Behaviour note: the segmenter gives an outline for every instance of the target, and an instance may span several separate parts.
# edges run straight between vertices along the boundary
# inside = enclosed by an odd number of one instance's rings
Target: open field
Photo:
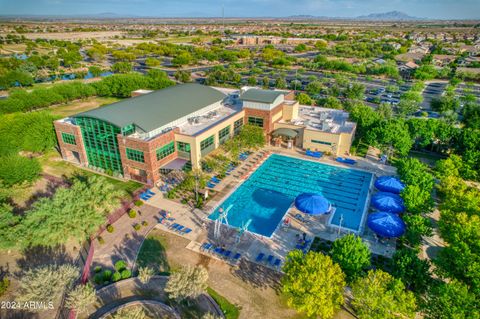
[[[52,114],[60,116],[65,117],[84,112],[106,105],[119,101],[120,99],[112,97],[93,97],[85,100],[80,101],[76,101],[63,105],[50,107]]]

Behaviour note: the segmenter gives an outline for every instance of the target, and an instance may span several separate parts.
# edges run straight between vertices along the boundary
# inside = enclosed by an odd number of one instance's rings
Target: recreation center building
[[[244,124],[256,125],[263,128],[269,141],[282,139],[289,142],[287,146],[331,153],[333,155],[345,155],[350,148],[355,131],[355,123],[348,122],[348,113],[342,111],[310,106],[299,105],[294,99],[294,91],[266,90],[244,86],[241,90],[217,88],[191,83],[172,86],[158,91],[139,90],[132,93],[133,97],[105,106],[55,121],[54,125],[63,159],[88,168],[151,185],[160,180],[162,174],[178,169],[201,168],[201,159],[217,148],[227,140],[238,134]]]

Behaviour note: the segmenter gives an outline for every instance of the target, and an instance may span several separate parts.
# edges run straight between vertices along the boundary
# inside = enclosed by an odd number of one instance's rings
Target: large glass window
[[[133,149],[127,148],[126,149],[126,155],[127,159],[143,163],[145,162],[144,159],[144,153],[141,151]]]
[[[173,141],[161,147],[156,150],[156,154],[157,160],[158,160],[162,159],[171,154],[175,152],[175,148],[174,143]]]
[[[257,126],[262,127],[264,126],[264,119],[259,117],[248,117],[248,124]]]
[[[214,137],[213,135],[200,142],[200,147],[202,151],[210,146],[214,145]]]
[[[188,143],[181,142],[177,142],[177,147],[178,151],[187,152],[185,153],[190,153],[191,151],[190,144]]]
[[[327,142],[318,140],[311,140],[312,143],[314,143],[326,145],[332,145],[332,144],[331,142]]]
[[[201,155],[204,156],[206,155],[215,149],[214,138],[213,134],[212,136],[211,136],[200,142]]]
[[[240,119],[234,122],[234,134],[238,134],[240,132],[241,128],[243,125],[243,120],[244,122],[243,118]]]
[[[61,134],[62,138],[62,141],[67,144],[77,145],[76,144],[75,136],[72,134],[62,132]]]
[[[125,137],[126,136],[133,134],[135,131],[135,126],[133,124],[129,124],[131,125],[128,125],[122,128],[122,133]]]
[[[224,128],[219,131],[219,140],[220,144],[223,144],[230,136],[230,130],[231,126],[230,125]]]
[[[117,139],[117,135],[121,133],[120,128],[107,122],[98,119],[86,117],[77,117],[75,120],[77,125],[81,128],[83,140],[87,156],[89,166],[110,170],[116,172],[123,173],[120,153]]]

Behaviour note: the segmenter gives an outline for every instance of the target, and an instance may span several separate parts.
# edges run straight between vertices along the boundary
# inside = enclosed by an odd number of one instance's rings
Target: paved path
[[[125,260],[129,268],[133,267],[136,257],[146,235],[153,228],[157,225],[160,214],[160,210],[156,207],[145,204],[143,206],[133,208],[138,211],[136,218],[130,218],[127,213],[113,224],[114,232],[110,233],[106,230],[102,232],[100,236],[104,239],[105,243],[101,244],[96,240],[94,240],[94,255],[92,263],[92,270],[97,266],[104,268],[109,268],[113,269],[114,263],[119,260]],[[143,226],[137,231],[133,228],[135,224],[140,224],[145,221],[149,224],[147,226]]]
[[[123,304],[129,302],[137,300],[156,300],[164,303],[168,301],[167,296],[164,291],[165,286],[168,280],[168,276],[153,276],[147,284],[142,284],[138,278],[131,278],[114,283],[97,290],[97,304],[89,309],[90,318],[99,318]],[[218,306],[209,295],[204,294],[199,296],[197,300],[200,308],[205,312],[210,312],[223,319],[223,314]],[[167,318],[175,318],[175,316],[171,316]]]

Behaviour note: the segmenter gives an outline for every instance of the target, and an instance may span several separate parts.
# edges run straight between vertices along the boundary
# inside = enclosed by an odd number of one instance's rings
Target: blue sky
[[[473,19],[480,18],[480,0],[222,0],[68,0],[0,0],[0,15],[69,15],[111,13],[123,15],[166,17],[214,17],[221,16],[222,3],[224,5],[226,17],[260,17],[265,16],[276,17],[305,14],[319,16],[331,16],[354,17],[360,15],[397,10],[413,16],[433,18],[452,19]]]

